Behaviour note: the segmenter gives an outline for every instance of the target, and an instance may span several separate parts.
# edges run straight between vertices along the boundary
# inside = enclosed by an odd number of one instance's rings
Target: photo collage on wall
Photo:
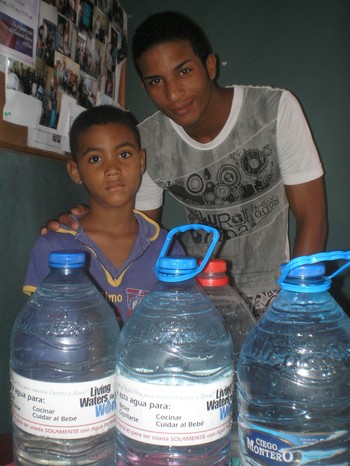
[[[73,104],[83,109],[102,104],[118,105],[121,68],[127,57],[127,15],[118,0],[40,0],[35,49],[35,67],[31,66],[11,57],[7,58],[6,79],[6,91],[15,91],[36,99],[41,103],[38,125],[31,124],[27,126],[54,130],[59,134],[66,135],[69,129],[66,124],[60,123],[60,116],[70,119],[73,112],[67,108]]]

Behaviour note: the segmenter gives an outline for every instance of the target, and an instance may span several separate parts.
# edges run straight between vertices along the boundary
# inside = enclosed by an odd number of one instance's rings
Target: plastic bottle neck
[[[227,275],[223,274],[205,274],[205,273],[201,276],[197,276],[197,280],[200,285],[204,287],[219,287],[228,286],[229,284],[229,280]]]
[[[281,289],[294,292],[314,293],[326,291],[330,288],[331,280],[325,276],[325,269],[324,264],[310,264],[312,265],[301,266],[294,269],[288,275],[280,284]],[[281,271],[283,272],[285,265],[281,265]]]
[[[59,268],[54,266],[50,266],[52,267],[49,267],[50,271],[51,274],[68,276],[69,275],[75,274],[75,275],[83,273],[85,273],[85,267],[77,267],[73,268],[71,267],[67,267]]]

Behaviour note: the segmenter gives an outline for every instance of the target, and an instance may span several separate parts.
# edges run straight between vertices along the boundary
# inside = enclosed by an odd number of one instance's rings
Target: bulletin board
[[[70,153],[66,152],[62,154],[33,147],[27,145],[28,135],[28,128],[25,126],[15,124],[4,121],[2,116],[5,102],[5,74],[0,71],[0,112],[1,110],[0,119],[0,147],[7,150],[51,158],[64,161],[70,158]],[[125,108],[126,80],[126,63],[124,63],[122,69],[120,82],[119,99],[118,101],[119,105]]]
[[[26,3],[23,10],[19,13],[17,0],[0,0],[0,148],[62,160],[69,158],[69,129],[72,122],[79,113],[87,108],[102,104],[109,104],[125,108],[127,15],[118,0],[38,0]]]

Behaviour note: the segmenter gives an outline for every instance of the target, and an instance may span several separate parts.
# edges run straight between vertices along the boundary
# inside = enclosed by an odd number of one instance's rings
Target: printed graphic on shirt
[[[128,317],[132,314],[136,307],[148,293],[148,291],[132,288],[128,288],[126,289],[127,297],[127,302],[128,306],[127,317]]]
[[[222,213],[203,213],[202,211],[190,208],[188,210],[188,217],[189,223],[202,223],[210,225],[218,229],[221,233],[220,241],[228,240],[251,233],[254,228],[268,216],[272,212],[278,212],[280,203],[278,196],[273,194],[258,200],[260,201],[258,203],[254,203],[238,210],[227,210]],[[203,236],[202,232],[199,233],[194,231],[191,236],[195,239],[196,236]]]
[[[215,206],[219,207],[230,203],[241,202],[267,189],[272,184],[274,177],[274,161],[272,155],[272,151],[271,146],[267,145],[261,149],[242,149],[228,155],[225,162],[220,161],[184,177],[171,181],[167,187],[174,196],[181,198],[182,201],[189,206]]]
[[[186,206],[189,223],[205,223],[217,228],[221,233],[221,241],[228,240],[249,234],[270,222],[284,206],[284,202],[280,202],[281,191],[274,189],[280,180],[279,170],[276,166],[271,146],[265,145],[261,149],[257,148],[252,149],[242,148],[226,156],[225,160],[221,160],[191,174],[171,181],[167,189]],[[191,231],[191,236],[195,243],[207,243],[202,232]]]
[[[107,301],[113,305],[114,311],[119,323],[122,324],[124,319],[130,317],[136,307],[148,293],[148,291],[134,288],[126,288],[126,297],[121,293],[109,293],[108,291],[104,291],[102,294]],[[126,310],[124,309],[126,305]]]

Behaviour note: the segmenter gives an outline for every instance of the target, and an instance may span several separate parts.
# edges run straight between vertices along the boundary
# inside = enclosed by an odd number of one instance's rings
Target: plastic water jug
[[[155,271],[159,281],[136,309],[122,330],[118,344],[117,389],[118,410],[117,415],[117,437],[118,465],[136,465],[159,466],[163,465],[206,466],[229,465],[231,456],[231,434],[233,385],[233,348],[231,339],[220,314],[194,278],[204,267],[219,237],[217,230],[203,225],[189,225],[170,230],[156,265]],[[213,234],[213,240],[201,265],[197,266],[196,258],[182,258],[166,257],[165,253],[174,234],[191,228],[205,230]]]
[[[312,465],[339,466],[350,465],[350,319],[329,293],[332,278],[350,265],[349,261],[330,276],[325,275],[325,261],[350,260],[350,252],[339,251],[318,254],[296,258],[281,267],[281,276],[278,282],[281,288],[278,295],[246,338],[238,362],[239,418],[241,454],[241,465]]]
[[[15,464],[24,466],[35,465],[92,465],[111,466],[115,464],[115,423],[116,401],[115,379],[117,342],[120,330],[114,313],[85,272],[85,256],[83,252],[64,251],[49,253],[50,272],[17,316],[12,332],[10,358],[14,456]]]

